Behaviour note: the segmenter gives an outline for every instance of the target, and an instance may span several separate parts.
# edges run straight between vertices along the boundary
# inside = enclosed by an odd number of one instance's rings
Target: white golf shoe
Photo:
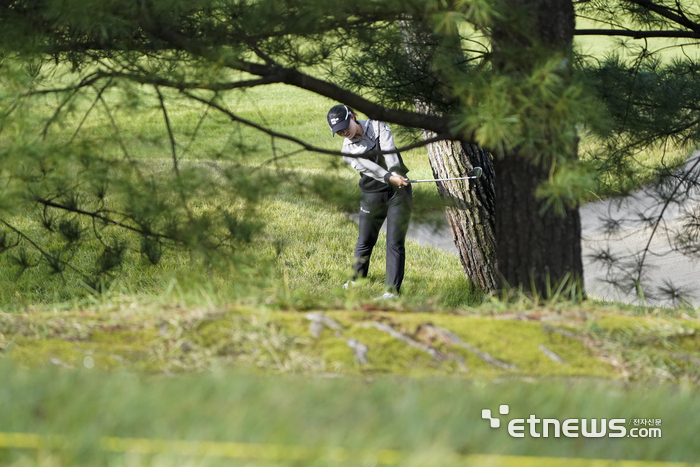
[[[385,292],[383,295],[375,299],[374,301],[397,300],[395,299],[398,299],[398,296],[390,292]]]
[[[348,281],[341,287],[345,290],[347,290],[351,287],[353,287],[357,284],[353,281]]]

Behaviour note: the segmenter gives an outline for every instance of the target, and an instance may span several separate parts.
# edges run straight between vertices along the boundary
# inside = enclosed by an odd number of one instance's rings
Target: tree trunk
[[[537,163],[533,162],[536,149],[527,151],[515,149],[497,155],[494,165],[498,180],[496,187],[496,235],[499,272],[508,285],[545,296],[551,295],[552,287],[564,280],[575,280],[582,288],[583,268],[581,258],[581,229],[578,208],[565,209],[563,214],[554,212],[535,196],[535,189],[549,178],[554,158],[577,159],[575,140],[570,142],[571,153],[549,155]],[[533,73],[538,65],[549,59],[561,57],[561,79],[569,80],[570,52],[575,24],[572,0],[506,0],[511,15],[493,29],[493,66],[515,79],[525,79]],[[561,124],[545,118],[539,122],[537,138],[545,149],[554,132],[560,132]],[[522,120],[530,117],[521,114]]]
[[[480,179],[459,181],[436,182],[438,192],[442,198],[450,202],[445,212],[462,265],[468,280],[485,291],[492,291],[497,289],[500,283],[496,261],[494,170],[491,155],[486,151],[473,144],[465,144],[458,141],[442,141],[426,146],[434,178],[453,178],[462,177],[472,172],[475,165],[483,168],[483,174]],[[451,42],[453,47],[446,49],[456,63],[464,60],[459,36],[436,38],[432,28],[424,23],[412,23],[401,21],[402,29],[405,37],[404,48],[406,54],[421,63],[430,63],[434,58],[430,49],[421,50],[409,44],[425,44],[440,41],[443,45]],[[423,99],[415,99],[415,107],[418,112],[429,114],[439,114],[434,102]],[[427,139],[436,135],[425,130],[423,136]],[[427,87],[432,90],[438,86],[438,82],[431,82]]]
[[[461,262],[467,278],[474,284],[487,291],[498,289],[499,283],[496,260],[496,245],[494,212],[495,208],[495,197],[492,160],[489,153],[475,145],[465,144],[455,141],[442,141],[428,146],[428,154],[434,178],[460,177],[470,173],[476,165],[483,168],[482,178],[474,180],[436,182],[439,194],[445,199],[450,201],[450,205],[446,208],[446,217],[451,227],[454,242],[458,250]]]
[[[549,169],[540,167],[513,153],[509,153],[505,157],[497,158],[494,163],[498,179],[496,187],[496,199],[497,207],[496,228],[497,255],[499,271],[507,285],[515,287],[522,286],[524,291],[550,297],[555,286],[565,279],[581,283],[583,276],[583,267],[581,257],[581,229],[578,208],[566,209],[564,215],[554,213],[551,208],[543,213],[543,202],[535,198],[535,191],[538,185],[548,179]]]

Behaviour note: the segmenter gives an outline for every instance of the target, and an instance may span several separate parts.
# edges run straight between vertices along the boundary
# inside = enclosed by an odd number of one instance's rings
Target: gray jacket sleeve
[[[390,153],[383,155],[387,166],[390,170],[386,170],[376,163],[360,157],[355,157],[343,156],[343,160],[354,169],[365,175],[388,184],[393,171],[400,167],[400,161],[396,153]],[[371,121],[378,145],[373,149],[381,149],[383,151],[390,151],[396,149],[392,133],[388,126],[385,122]],[[343,151],[344,153],[346,148],[344,145]],[[351,151],[346,152],[351,153]]]
[[[391,175],[389,172],[376,163],[360,157],[355,157],[343,156],[343,160],[354,169],[363,174],[383,182],[388,183],[388,178],[385,179],[386,175]]]

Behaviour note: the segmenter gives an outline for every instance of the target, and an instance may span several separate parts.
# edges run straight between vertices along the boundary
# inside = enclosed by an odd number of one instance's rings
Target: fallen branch
[[[461,338],[454,333],[446,329],[436,326],[431,323],[426,323],[428,324],[422,325],[422,329],[428,331],[429,335],[435,336],[437,337],[447,344],[460,346],[468,350],[476,355],[487,363],[504,369],[513,370],[517,369],[516,365],[502,361],[488,354],[461,340]]]
[[[336,321],[331,318],[320,312],[312,312],[306,314],[306,319],[311,321],[310,328],[310,333],[314,338],[318,338],[325,327],[327,327],[339,333],[343,329],[341,325]]]
[[[366,328],[373,327],[389,334],[393,337],[411,346],[428,353],[436,360],[438,361],[443,360],[436,349],[418,342],[412,339],[406,335],[396,330],[387,324],[376,322],[366,322],[361,325]]]
[[[369,349],[366,345],[356,340],[351,338],[352,339],[348,339],[347,344],[353,351],[355,357],[361,365],[368,364],[367,354]]]
[[[538,347],[545,355],[555,362],[567,365],[567,362],[562,359],[562,358],[542,344],[541,343]]]

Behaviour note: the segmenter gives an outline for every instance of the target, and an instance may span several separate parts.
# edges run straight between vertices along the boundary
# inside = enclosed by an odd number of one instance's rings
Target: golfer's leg
[[[413,203],[412,196],[412,189],[410,186],[402,189],[403,191],[396,193],[389,202],[387,217],[387,248],[386,271],[386,283],[387,287],[394,290],[399,293],[404,276],[405,264],[405,238],[410,220]]]
[[[354,279],[360,277],[366,277],[368,273],[371,253],[376,243],[382,225],[386,216],[386,205],[383,199],[383,193],[363,193],[360,209],[359,226],[359,234],[354,256]]]

